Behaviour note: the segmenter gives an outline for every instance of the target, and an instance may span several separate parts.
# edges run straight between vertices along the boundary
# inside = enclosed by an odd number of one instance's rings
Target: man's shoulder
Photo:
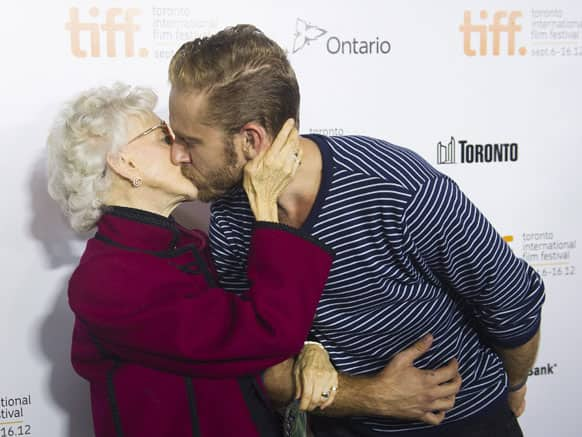
[[[239,186],[237,186],[226,193],[222,196],[211,203],[210,207],[211,219],[219,217],[224,214],[228,214],[229,216],[238,215],[245,217],[250,216],[252,217],[252,212],[245,192],[243,188]]]
[[[387,140],[375,137],[364,135],[346,135],[344,136],[333,136],[325,137],[328,141],[333,150],[339,150],[350,151],[363,158],[373,159],[369,152],[376,152],[388,156],[391,154],[404,157],[407,159],[422,159],[418,154],[411,149],[400,145],[395,144]]]
[[[242,187],[236,187],[212,203],[210,209],[209,237],[211,249],[215,251],[217,247],[235,247],[234,242],[239,242],[249,237],[252,231],[255,220],[246,195]]]
[[[325,137],[332,151],[334,163],[338,168],[353,172],[359,172],[371,176],[375,176],[389,182],[411,188],[441,174],[435,168],[416,152],[409,148],[395,144],[383,139],[360,135],[351,135],[347,136],[337,136]]]

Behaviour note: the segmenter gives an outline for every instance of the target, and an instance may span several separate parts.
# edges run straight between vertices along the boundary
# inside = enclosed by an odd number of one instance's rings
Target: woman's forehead
[[[154,125],[159,123],[160,119],[154,112],[149,112],[147,113],[130,115],[126,120],[128,133],[135,131],[137,131],[136,134]]]

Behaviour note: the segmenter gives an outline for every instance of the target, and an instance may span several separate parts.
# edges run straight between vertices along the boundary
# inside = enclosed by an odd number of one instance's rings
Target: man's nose
[[[191,158],[190,154],[188,150],[184,145],[176,141],[171,145],[171,156],[172,162],[176,165],[187,163],[191,163]]]

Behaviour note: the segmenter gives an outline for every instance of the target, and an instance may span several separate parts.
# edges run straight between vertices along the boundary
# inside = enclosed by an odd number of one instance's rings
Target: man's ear
[[[114,171],[118,176],[129,181],[132,181],[140,177],[139,172],[135,165],[129,157],[121,151],[115,152],[108,152],[106,158],[107,163],[110,169]]]
[[[250,122],[241,127],[242,149],[244,157],[249,160],[254,158],[262,151],[271,145],[272,139],[263,126],[256,122]]]

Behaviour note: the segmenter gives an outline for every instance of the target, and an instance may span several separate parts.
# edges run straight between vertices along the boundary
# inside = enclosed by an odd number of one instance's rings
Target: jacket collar
[[[97,234],[118,244],[139,250],[150,251],[165,251],[175,248],[180,238],[180,232],[173,217],[165,217],[148,211],[125,207],[113,206],[107,206],[98,224]]]

